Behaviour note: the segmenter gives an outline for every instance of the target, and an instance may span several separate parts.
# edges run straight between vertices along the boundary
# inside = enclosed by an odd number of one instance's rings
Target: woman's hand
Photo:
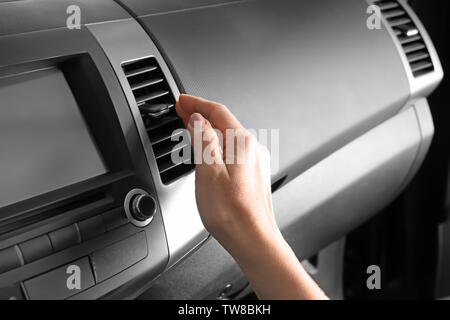
[[[199,211],[204,225],[217,240],[227,249],[244,260],[247,255],[247,251],[254,248],[256,239],[279,237],[279,233],[273,213],[270,186],[270,156],[268,150],[262,145],[246,130],[241,125],[225,106],[192,96],[182,95],[177,105],[178,114],[183,118],[193,140],[198,139],[203,144],[199,147],[194,144],[196,159],[196,198]],[[223,147],[221,142],[220,136],[224,138]],[[213,128],[218,129],[217,133]]]
[[[270,158],[268,150],[263,146],[246,130],[226,107],[220,104],[188,95],[181,95],[176,107],[177,112],[184,121],[190,133],[195,155],[196,169],[196,197],[198,209],[205,227],[229,252],[242,268],[259,298],[282,299],[322,299],[326,297],[304,270],[289,246],[283,238],[276,223],[272,206],[270,176]]]

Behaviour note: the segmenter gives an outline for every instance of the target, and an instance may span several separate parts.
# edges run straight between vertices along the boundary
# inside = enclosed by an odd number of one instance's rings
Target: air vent
[[[157,61],[154,57],[150,57],[135,61],[124,63],[122,66],[141,113],[142,118],[148,134],[156,159],[161,179],[164,184],[168,184],[172,182],[193,169],[193,163],[189,154],[184,155],[183,152],[190,149],[190,144],[187,142],[181,146],[179,141],[172,141],[172,135],[182,134],[181,130],[176,129],[185,129],[183,121],[176,115],[175,106],[175,100],[168,83]],[[179,161],[172,161],[172,154],[176,153],[181,156]]]
[[[384,17],[393,29],[402,47],[410,65],[414,77],[418,77],[433,71],[434,69],[431,57],[424,41],[417,27],[402,5],[397,1],[380,0],[373,3],[379,6]]]

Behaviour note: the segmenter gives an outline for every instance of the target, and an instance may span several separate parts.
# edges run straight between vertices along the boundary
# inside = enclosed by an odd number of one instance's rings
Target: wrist
[[[272,229],[262,231],[254,230],[251,232],[246,232],[239,242],[231,245],[227,248],[229,252],[243,269],[252,269],[257,268],[278,258],[281,256],[285,256],[292,252],[289,246],[283,237],[279,229],[277,227]]]

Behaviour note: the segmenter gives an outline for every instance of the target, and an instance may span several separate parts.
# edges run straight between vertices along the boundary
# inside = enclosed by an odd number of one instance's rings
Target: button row
[[[39,276],[28,280],[24,282],[24,287],[28,295],[28,299],[48,300],[65,299],[91,287],[95,284],[94,279],[88,256]]]
[[[108,231],[128,223],[121,207],[104,213],[46,234],[8,248],[0,250],[0,274],[48,256],[52,254],[74,246],[82,242],[90,240]]]
[[[0,288],[0,300],[24,300],[25,298],[22,292],[21,284],[20,283],[16,283],[6,287]]]
[[[92,253],[89,257],[85,257],[23,282],[23,286],[29,299],[46,300],[67,299],[123,271],[147,257],[148,251],[146,236],[146,232],[140,232],[122,240]],[[14,297],[18,297],[20,293],[20,287],[18,292],[16,286],[0,289],[0,298],[4,290],[3,298]]]
[[[20,266],[23,264],[23,259],[22,261],[20,251],[18,247],[19,246],[15,246],[0,250],[0,273],[3,273],[10,270]]]

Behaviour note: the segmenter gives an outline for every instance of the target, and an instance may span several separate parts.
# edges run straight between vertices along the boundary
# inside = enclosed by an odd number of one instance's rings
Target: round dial
[[[156,203],[154,199],[150,196],[145,194],[138,194],[133,197],[131,204],[131,212],[134,218],[139,221],[145,221],[153,217],[156,211]]]

